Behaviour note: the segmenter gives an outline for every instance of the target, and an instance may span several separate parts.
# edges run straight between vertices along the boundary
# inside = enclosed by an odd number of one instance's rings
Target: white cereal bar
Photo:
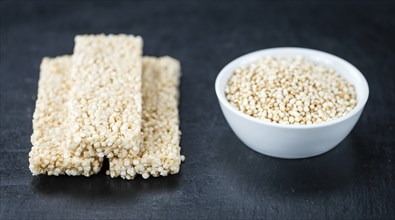
[[[178,61],[169,57],[153,58],[155,57],[143,57],[142,91],[143,103],[142,107],[143,111],[142,132],[142,150],[139,155],[127,158],[110,158],[110,166],[115,169],[108,172],[113,178],[120,173],[122,178],[133,179],[136,174],[140,174],[144,178],[151,176],[166,176],[169,174],[174,174],[179,172],[180,164],[184,157],[180,153],[180,138],[178,108],[179,91],[178,90],[180,74],[180,65]]]
[[[69,123],[67,134],[67,147],[75,151],[76,155],[88,157],[126,158],[140,153],[142,110],[141,79],[142,65],[141,61],[142,47],[142,38],[131,35],[84,35],[75,37],[75,45],[71,70],[70,110],[68,119]]]
[[[139,155],[130,154],[123,158],[115,157],[109,158],[110,164],[109,174],[113,177],[120,176],[127,179],[133,179],[137,173],[144,177],[165,175],[178,173],[181,161],[185,158],[180,153],[180,139],[178,109],[178,88],[180,73],[180,66],[178,61],[169,57],[155,58],[146,56],[143,60],[142,88],[143,108],[142,127],[142,140]],[[99,171],[102,165],[103,158],[86,154],[77,156],[74,149],[66,148],[66,139],[65,132],[70,124],[67,120],[69,112],[71,98],[70,94],[71,82],[70,76],[71,60],[70,55],[52,59],[46,58],[42,61],[37,103],[33,123],[34,131],[32,137],[33,148],[30,154],[30,169],[34,175],[41,174],[57,175],[62,174],[88,176]]]
[[[140,37],[122,35],[112,36],[99,35],[93,36],[76,36],[76,44],[73,56],[66,56],[55,58],[44,58],[41,67],[38,95],[33,121],[32,149],[29,155],[30,169],[34,175],[40,174],[57,175],[61,174],[89,176],[100,171],[105,156],[109,159],[110,167],[107,173],[113,177],[121,177],[127,179],[133,179],[136,175],[140,175],[144,178],[162,176],[178,173],[184,156],[180,155],[180,138],[178,108],[180,69],[179,61],[169,57],[156,58],[152,57],[141,58],[142,41]]]
[[[29,155],[30,169],[33,175],[43,174],[54,175],[64,174],[73,175],[83,175],[87,176],[99,172],[102,164],[102,158],[94,157],[85,158],[80,156],[76,156],[73,151],[66,149],[66,140],[64,135],[66,128],[66,119],[68,112],[67,104],[69,100],[70,81],[69,78],[70,76],[71,56],[64,56],[55,58],[44,58],[41,64],[39,85],[35,111],[33,117],[33,133],[31,137],[31,141],[33,146]]]

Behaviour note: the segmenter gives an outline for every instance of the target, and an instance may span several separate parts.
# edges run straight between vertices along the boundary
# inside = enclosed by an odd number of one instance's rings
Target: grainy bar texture
[[[340,117],[351,111],[356,105],[356,94],[354,86],[345,80],[333,70],[321,65],[317,64],[302,57],[288,58],[283,58],[265,57],[246,67],[238,68],[230,79],[225,90],[226,96],[229,102],[242,112],[253,117],[281,124],[309,124],[320,123]]]
[[[184,160],[184,156],[180,155],[180,138],[178,108],[179,91],[178,90],[180,74],[180,65],[178,61],[169,57],[156,58],[152,57],[143,57],[142,92],[143,99],[142,144],[142,150],[138,157],[120,158],[110,158],[110,167],[115,168],[107,172],[112,176],[117,176],[112,172],[121,173],[121,178],[131,179],[137,174],[141,174],[143,178],[147,178],[151,175],[155,177],[162,175],[174,174],[179,172],[181,160]]]
[[[180,162],[185,159],[180,153],[180,138],[178,108],[179,91],[180,65],[178,61],[169,57],[156,58],[152,57],[144,57],[143,62],[142,87],[142,116],[140,151],[138,155],[131,154],[124,157],[109,157],[110,167],[107,173],[114,177],[120,176],[127,179],[133,179],[138,173],[145,178],[151,176],[165,176],[179,172]],[[75,149],[67,148],[65,132],[73,122],[68,121],[71,97],[70,93],[71,83],[70,74],[72,63],[70,55],[51,59],[45,58],[42,63],[37,104],[33,124],[34,132],[32,136],[33,147],[30,156],[30,168],[33,174],[42,174],[57,175],[61,174],[78,175],[89,175],[99,172],[104,158],[88,154],[75,155]]]
[[[102,164],[102,158],[90,157],[86,158],[82,156],[76,156],[72,150],[66,149],[66,140],[64,135],[66,128],[66,118],[68,114],[67,104],[69,100],[70,83],[69,79],[70,75],[71,57],[67,56],[54,58],[44,58],[41,64],[40,76],[38,94],[36,104],[36,108],[33,117],[33,133],[31,137],[31,141],[33,146],[29,155],[30,169],[33,175],[43,174],[54,175],[64,174],[73,175],[83,175],[88,176],[99,171]]]
[[[72,83],[70,95],[70,110],[68,119],[70,123],[67,134],[67,145],[69,149],[75,149],[77,155],[88,157],[126,158],[140,153],[142,108],[141,97],[141,68],[142,38],[129,35],[85,35],[76,37],[71,74]],[[114,176],[120,175],[119,170],[109,166]]]
[[[142,126],[144,151],[142,152],[140,164],[136,165],[136,169],[137,173],[142,174],[143,178],[147,178],[149,175],[156,176],[160,175],[165,176],[169,173],[174,174],[179,172],[180,162],[184,160],[184,156],[180,155],[180,143],[179,116],[178,111],[180,68],[179,61],[169,57],[153,58],[155,57],[144,57],[143,62],[144,69],[143,74],[143,85],[142,89],[143,95],[143,121]]]

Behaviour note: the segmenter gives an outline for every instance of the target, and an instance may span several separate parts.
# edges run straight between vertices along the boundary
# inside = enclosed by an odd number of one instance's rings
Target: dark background
[[[102,2],[43,2],[1,1],[1,60],[0,198],[1,202],[0,219],[117,218],[154,218],[171,219],[199,218],[346,219],[377,218],[394,219],[395,195],[394,172],[395,140],[394,136],[395,78],[395,2],[333,2],[329,1],[311,2],[185,2],[177,1],[165,2]],[[129,33],[144,36],[144,54],[149,55],[170,55],[182,61],[182,76],[180,108],[182,138],[182,152],[187,158],[178,175],[144,180],[140,177],[132,181],[111,178],[102,173],[89,177],[32,177],[28,167],[28,153],[30,149],[31,122],[35,104],[41,57],[72,54],[74,35],[89,33]],[[370,85],[370,96],[362,117],[350,135],[335,149],[318,157],[300,160],[281,160],[261,155],[244,146],[230,130],[220,110],[214,91],[214,81],[221,68],[236,57],[255,50],[282,46],[306,47],[328,52],[346,59],[361,70]]]

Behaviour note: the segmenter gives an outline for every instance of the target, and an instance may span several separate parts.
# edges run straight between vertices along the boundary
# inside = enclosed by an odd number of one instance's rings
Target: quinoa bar
[[[143,108],[141,152],[137,155],[131,155],[125,158],[114,157],[110,158],[110,170],[106,172],[113,177],[120,176],[127,179],[133,179],[138,173],[145,178],[178,173],[181,161],[184,160],[184,156],[180,155],[180,137],[178,111],[178,89],[180,73],[180,66],[178,61],[169,57],[156,58],[150,57],[143,57],[142,91]],[[52,59],[46,58],[42,61],[37,103],[33,123],[34,131],[32,137],[33,148],[29,155],[30,167],[33,175],[43,174],[54,175],[64,174],[73,175],[83,175],[87,176],[99,172],[104,158],[90,155],[82,155],[76,156],[75,150],[66,148],[66,139],[65,132],[70,124],[67,120],[68,113],[70,106],[70,71],[72,62],[70,55]]]
[[[102,158],[94,157],[90,157],[76,156],[74,151],[66,149],[66,140],[64,134],[67,126],[66,119],[68,112],[67,104],[69,101],[70,79],[69,81],[70,73],[71,59],[69,55],[55,58],[44,58],[41,64],[39,85],[35,111],[33,115],[33,133],[31,137],[32,148],[29,154],[30,169],[33,175],[43,174],[54,175],[64,174],[73,175],[83,175],[87,176],[99,172],[102,164]]]
[[[67,148],[75,150],[76,155],[87,157],[125,158],[131,155],[138,155],[141,151],[140,147],[142,111],[141,78],[141,72],[142,38],[131,35],[85,35],[76,37],[71,70],[70,107],[68,119],[70,123],[67,133]]]
[[[110,169],[107,173],[113,177],[120,175],[122,178],[131,179],[138,173],[144,178],[151,176],[155,177],[178,173],[181,161],[184,160],[184,156],[180,155],[180,138],[178,108],[178,102],[179,94],[178,89],[180,74],[180,65],[178,61],[169,57],[153,58],[155,57],[143,57],[143,63],[142,86],[143,110],[142,133],[142,150],[137,157],[121,158],[110,158]]]

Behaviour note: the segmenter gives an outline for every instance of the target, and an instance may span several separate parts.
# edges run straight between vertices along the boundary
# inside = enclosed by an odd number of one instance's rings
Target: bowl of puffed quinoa
[[[366,80],[360,71],[350,63],[336,56],[316,50],[300,48],[271,48],[249,53],[234,60],[224,67],[218,75],[215,84],[216,93],[223,113],[229,125],[240,140],[253,150],[274,157],[292,159],[311,157],[327,152],[340,143],[350,132],[360,117],[368,98],[369,88]]]

